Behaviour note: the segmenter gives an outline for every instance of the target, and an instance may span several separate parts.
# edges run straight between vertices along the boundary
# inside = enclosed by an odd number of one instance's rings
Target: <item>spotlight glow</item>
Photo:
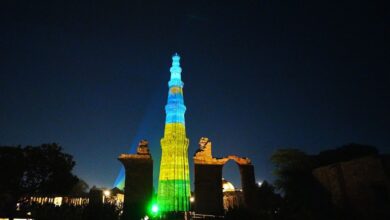
[[[154,204],[152,207],[152,212],[156,214],[158,213],[159,209],[157,204]]]
[[[110,196],[111,194],[112,193],[108,190],[104,190],[104,192],[103,192],[106,197]]]

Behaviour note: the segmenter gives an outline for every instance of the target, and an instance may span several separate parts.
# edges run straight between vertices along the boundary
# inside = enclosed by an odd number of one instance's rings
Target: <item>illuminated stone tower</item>
[[[189,140],[186,136],[185,123],[185,119],[184,115],[186,110],[183,97],[183,88],[184,84],[181,79],[181,74],[182,70],[180,66],[180,56],[176,53],[172,58],[172,66],[170,70],[171,75],[168,83],[169,87],[167,106],[165,106],[166,118],[164,136],[161,140],[162,154],[160,168],[158,191],[158,203],[160,210],[164,212],[179,211],[188,211],[189,209],[190,187],[188,157],[188,150]]]

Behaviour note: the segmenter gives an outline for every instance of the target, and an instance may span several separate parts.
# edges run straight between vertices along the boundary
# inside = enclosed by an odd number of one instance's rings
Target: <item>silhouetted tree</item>
[[[58,145],[54,143],[52,144],[45,144],[38,146],[28,146],[24,148],[18,147],[0,147],[0,172],[3,178],[0,182],[0,214],[12,215],[12,212],[15,208],[15,203],[23,196],[36,193],[43,194],[65,194],[70,193],[72,188],[80,181],[78,177],[72,174],[72,170],[75,164],[71,155],[62,152],[62,148]]]
[[[366,156],[374,155],[378,155],[378,151],[375,147],[368,145],[364,145],[352,143],[340,147],[335,149],[328,150],[322,151],[317,155],[312,156],[316,161],[317,162],[316,166],[323,166],[339,162],[346,161]]]
[[[271,160],[275,166],[274,173],[277,178],[275,182],[276,187],[283,192],[285,196],[294,196],[295,193],[299,193],[302,188],[302,183],[305,182],[306,178],[311,175],[311,171],[314,166],[314,161],[307,155],[303,152],[299,150],[295,149],[279,149],[272,155]]]
[[[26,191],[30,193],[53,194],[68,194],[71,190],[79,181],[78,177],[72,174],[71,172],[75,164],[72,156],[62,152],[62,149],[59,145],[55,144],[44,144],[38,147],[33,147],[29,146],[24,149],[26,158],[26,169],[22,180],[21,185]]]
[[[84,180],[80,179],[79,180],[72,188],[70,192],[71,195],[75,195],[80,196],[84,195],[87,196],[89,187],[87,183]]]
[[[25,161],[24,150],[20,147],[14,147],[4,146],[0,148],[0,173],[1,177],[0,186],[0,215],[4,215],[8,216],[11,215],[17,201],[23,193],[20,184],[23,177],[26,165]]]
[[[256,211],[258,216],[262,219],[276,219],[276,218],[279,214],[280,209],[282,205],[282,197],[278,194],[275,191],[275,187],[271,184],[266,181],[264,181],[261,185],[261,186],[257,188],[256,201]]]
[[[274,173],[277,178],[275,182],[277,188],[283,192],[284,196],[284,206],[280,211],[280,215],[288,216],[288,219],[327,219],[331,218],[332,212],[330,209],[330,200],[326,192],[314,177],[312,174],[312,170],[315,166],[315,161],[309,156],[300,150],[294,149],[282,149],[277,151],[272,155],[271,160],[274,163],[275,167]]]

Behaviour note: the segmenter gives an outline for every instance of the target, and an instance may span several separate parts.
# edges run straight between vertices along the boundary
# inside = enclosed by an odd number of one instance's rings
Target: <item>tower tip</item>
[[[180,60],[180,57],[178,53],[177,52],[175,53],[174,54],[172,57],[173,60]]]

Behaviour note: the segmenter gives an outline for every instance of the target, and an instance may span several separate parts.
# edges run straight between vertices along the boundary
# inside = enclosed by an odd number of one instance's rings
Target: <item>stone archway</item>
[[[240,157],[233,155],[221,158],[216,158],[212,156],[212,145],[210,140],[206,137],[202,137],[199,142],[199,148],[196,152],[193,158],[194,159],[195,173],[195,206],[194,208],[197,213],[206,214],[219,215],[223,214],[223,196],[221,183],[223,166],[230,160],[234,160],[238,166],[241,178],[241,182],[244,198],[245,206],[249,208],[254,204],[256,186],[255,181],[254,168],[249,158]]]

